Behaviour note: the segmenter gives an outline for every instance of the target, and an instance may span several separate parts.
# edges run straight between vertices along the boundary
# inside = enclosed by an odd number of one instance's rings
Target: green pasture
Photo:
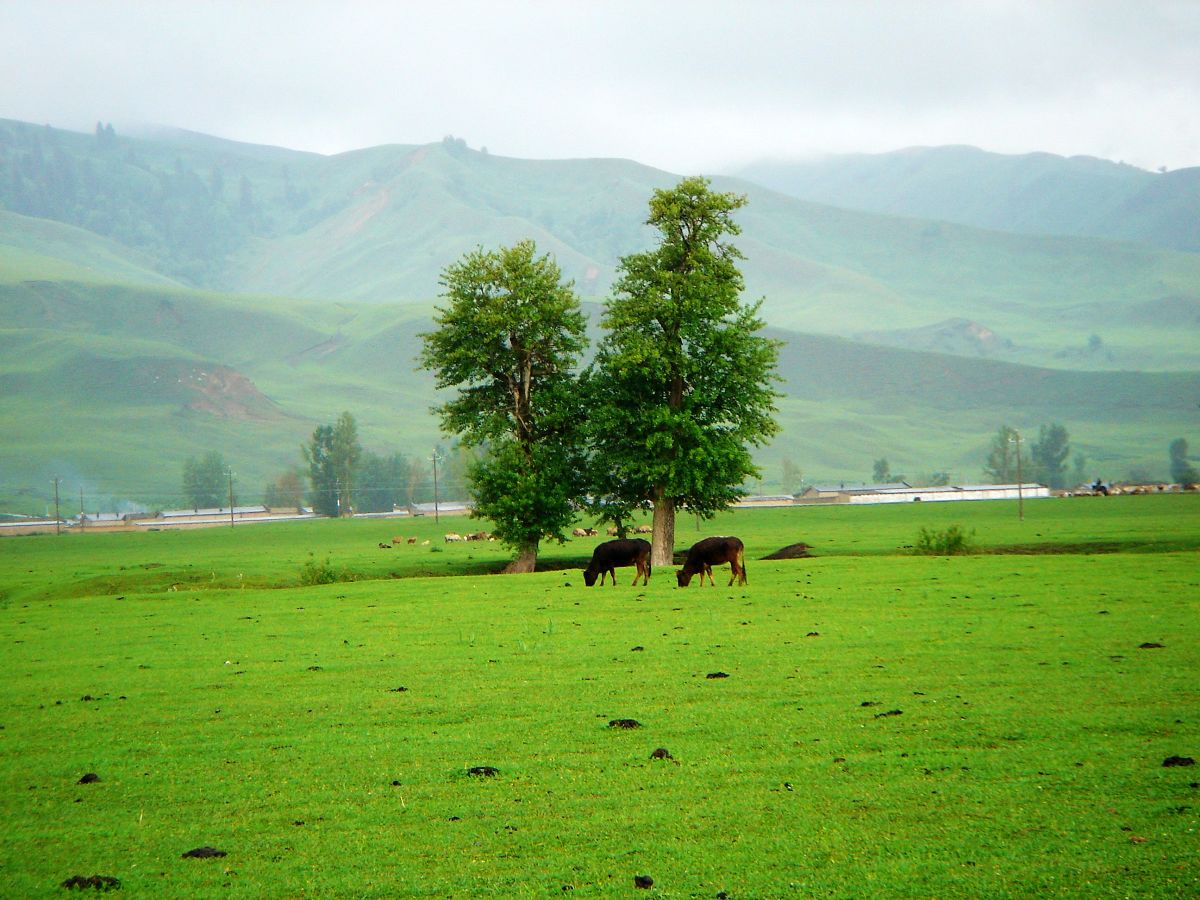
[[[120,878],[123,895],[174,897],[665,896],[1185,897],[1199,893],[1200,770],[1163,760],[1200,757],[1200,500],[1192,495],[1036,501],[989,503],[737,511],[702,525],[680,518],[678,548],[705,534],[736,532],[746,542],[749,585],[681,588],[660,566],[647,587],[584,587],[579,572],[597,538],[546,547],[539,574],[495,576],[506,555],[499,544],[436,544],[442,533],[480,527],[467,519],[324,522],[129,534],[0,539],[0,641],[7,661],[0,711],[0,897],[60,896],[65,878],[98,874]],[[911,555],[919,528],[973,530],[978,553],[955,558]],[[317,558],[352,581],[298,587],[303,566]],[[761,556],[802,540],[814,557],[771,562]],[[222,858],[181,859],[183,852],[207,845],[227,852]],[[634,888],[636,874],[654,878],[649,891]],[[383,551],[393,535],[419,540]]]

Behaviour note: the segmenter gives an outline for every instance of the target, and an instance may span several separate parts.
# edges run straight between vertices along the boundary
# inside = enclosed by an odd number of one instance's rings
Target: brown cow
[[[744,546],[742,540],[732,536],[706,538],[693,545],[689,550],[682,569],[676,572],[679,587],[687,587],[695,574],[700,573],[700,583],[704,584],[704,576],[707,575],[711,584],[716,585],[712,575],[711,566],[727,562],[731,564],[731,579],[728,585],[733,586],[735,580],[742,585],[747,583],[744,561]]]
[[[616,585],[615,568],[634,565],[638,569],[632,582],[635,586],[639,577],[643,578],[643,584],[647,585],[651,572],[651,546],[649,542],[641,539],[620,539],[603,542],[597,545],[587,568],[583,570],[585,584],[590,587],[594,585],[598,575],[602,586],[606,575],[612,575],[612,585]]]

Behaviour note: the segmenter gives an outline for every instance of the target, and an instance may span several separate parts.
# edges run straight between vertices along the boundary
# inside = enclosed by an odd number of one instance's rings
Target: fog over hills
[[[73,470],[111,492],[173,491],[186,455],[226,446],[251,486],[297,462],[299,441],[345,408],[357,415],[369,446],[425,455],[437,436],[428,375],[413,370],[419,332],[428,325],[441,271],[468,250],[530,238],[556,259],[596,319],[620,257],[650,245],[645,206],[654,189],[674,184],[680,176],[622,159],[534,161],[494,156],[452,137],[434,144],[381,146],[330,156],[242,144],[175,129],[128,137],[102,125],[85,135],[0,119],[0,411],[14,426],[0,444],[6,484],[44,484],[47,474]],[[1000,423],[1030,429],[1054,420],[1069,426],[1075,447],[1119,476],[1131,468],[1165,468],[1166,444],[1185,430],[1200,390],[1200,268],[1197,169],[1159,174],[1089,159],[1005,157],[956,147],[748,168],[737,177],[712,176],[715,187],[748,195],[739,220],[748,300],[764,297],[763,315],[784,346],[783,436],[763,454],[768,489],[784,455],[815,476],[869,478],[872,459],[887,456],[896,472],[951,470],[976,480],[987,441]]]

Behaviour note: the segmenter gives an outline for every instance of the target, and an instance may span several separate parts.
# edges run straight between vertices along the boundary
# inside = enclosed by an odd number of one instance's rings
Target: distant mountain
[[[1088,157],[1066,158],[1045,153],[1002,155],[964,146],[910,148],[889,153],[837,155],[797,161],[765,160],[738,169],[736,175],[801,199],[875,213],[944,221],[1023,234],[1089,237],[1142,242],[1167,249],[1200,252],[1200,166],[1156,174],[1124,164]]]
[[[654,189],[674,183],[678,176],[621,160],[528,161],[492,156],[451,138],[433,145],[377,147],[330,157],[230,142],[188,132],[163,131],[146,138],[128,138],[101,127],[91,136],[0,120],[0,205],[14,215],[71,226],[79,231],[59,230],[53,246],[30,245],[26,231],[47,225],[0,226],[0,278],[17,279],[14,252],[19,249],[74,263],[102,247],[112,266],[118,257],[129,271],[121,281],[158,279],[213,290],[352,302],[428,302],[438,296],[440,272],[467,250],[532,238],[556,259],[584,298],[604,298],[620,256],[649,245],[645,203]],[[770,323],[791,330],[847,336],[868,332],[914,334],[950,319],[967,319],[999,336],[997,356],[1042,365],[1084,364],[1103,368],[1200,368],[1196,328],[1174,312],[1200,302],[1200,255],[1104,240],[1012,234],[914,218],[858,212],[792,198],[745,181],[716,177],[715,186],[748,194],[749,205],[739,213],[748,297],[765,297],[763,313]],[[909,195],[951,195],[929,164],[909,185]],[[1155,199],[1149,188],[1142,193],[1144,216],[1158,218],[1174,194]],[[1107,178],[1162,179],[1127,167],[1098,163]],[[1096,334],[1108,352],[1076,360],[1072,355]],[[1055,189],[1090,196],[1090,179],[1084,187]],[[944,178],[953,184],[959,170],[947,163]],[[81,249],[62,241],[74,233]]]
[[[650,246],[646,204],[654,189],[676,183],[677,175],[622,160],[527,161],[488,155],[452,138],[432,145],[376,147],[329,157],[169,130],[132,138],[103,127],[82,135],[0,119],[0,510],[16,486],[37,495],[57,475],[110,495],[175,502],[186,458],[219,448],[236,468],[244,497],[299,460],[298,448],[315,426],[352,410],[369,449],[425,456],[438,439],[432,380],[414,366],[445,267],[473,248],[534,238],[574,281],[595,323],[621,255]],[[1187,430],[1200,390],[1200,253],[1156,247],[1151,241],[1020,233],[915,217],[898,206],[881,214],[799,199],[738,178],[716,177],[714,187],[747,194],[749,203],[738,215],[748,300],[763,297],[762,314],[782,347],[781,437],[761,453],[767,489],[785,456],[817,478],[868,478],[873,461],[886,455],[894,472],[948,471],[961,480],[977,480],[990,436],[1004,423],[1026,430],[1059,421],[1095,466],[1089,477],[1163,470],[1167,443]],[[1102,202],[1125,216],[1183,236],[1191,225],[1183,172],[1158,175],[1092,161],[1067,176],[1050,157],[1041,186],[1026,197],[1075,197],[1077,210]],[[908,202],[948,203],[964,186],[961,172],[922,165],[923,176],[907,181]],[[976,172],[981,214],[998,201],[1012,181]]]

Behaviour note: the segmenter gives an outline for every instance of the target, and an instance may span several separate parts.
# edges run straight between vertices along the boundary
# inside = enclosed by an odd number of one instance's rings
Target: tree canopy
[[[422,366],[435,372],[438,388],[456,388],[455,396],[436,408],[445,431],[460,436],[463,445],[480,449],[467,470],[475,492],[474,515],[493,521],[495,535],[518,553],[509,571],[533,571],[542,537],[564,538],[563,532],[573,519],[582,485],[582,437],[579,385],[573,369],[587,345],[584,316],[571,282],[564,282],[557,264],[547,255],[538,257],[533,241],[521,241],[514,246],[491,251],[477,249],[445,269],[442,279],[447,306],[437,308],[434,331],[423,334]]]
[[[183,493],[187,504],[194,509],[223,507],[229,498],[228,483],[228,467],[222,455],[217,451],[208,451],[201,458],[189,457],[185,463],[183,473]]]
[[[659,232],[655,248],[624,257],[602,321],[607,330],[589,376],[593,493],[610,514],[621,514],[647,502],[654,508],[653,563],[670,564],[673,555],[675,510],[680,504],[707,518],[741,496],[740,485],[758,474],[747,444],[763,444],[779,429],[774,420],[776,343],[758,334],[764,323],[756,316],[761,303],[742,305],[743,278],[737,264],[743,255],[729,240],[741,232],[732,215],[747,202],[743,196],[712,191],[706,178],[692,177],[652,195],[647,223]]]

